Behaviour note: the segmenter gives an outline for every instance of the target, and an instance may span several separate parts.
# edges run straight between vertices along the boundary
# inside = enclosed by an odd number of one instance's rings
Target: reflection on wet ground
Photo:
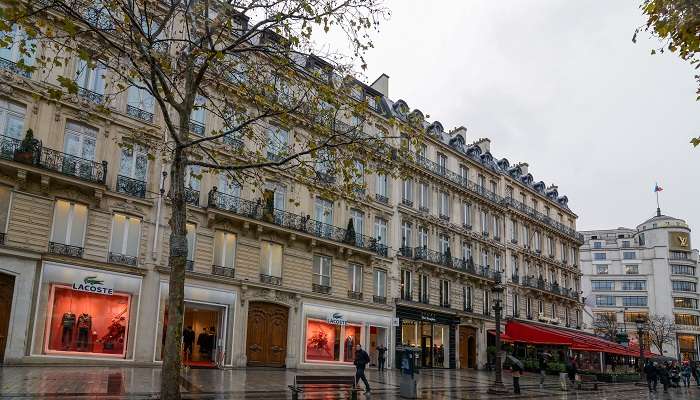
[[[135,367],[75,367],[53,366],[0,367],[0,399],[159,399],[160,373],[159,368]],[[456,399],[564,399],[568,400],[645,399],[655,400],[678,399],[700,399],[700,387],[669,389],[669,393],[649,394],[645,386],[630,384],[602,385],[598,391],[560,391],[558,377],[548,377],[543,389],[538,386],[538,375],[528,373],[521,379],[522,395],[510,393],[505,395],[492,395],[487,392],[493,381],[492,373],[484,371],[462,370],[424,370],[417,376],[418,398],[429,400]],[[302,371],[275,369],[249,369],[215,370],[193,369],[184,373],[182,385],[183,399],[291,399],[291,394],[286,385],[292,384],[295,374],[318,374],[351,375],[353,370],[322,370]],[[357,399],[399,399],[399,374],[395,371],[378,372],[368,371],[368,377],[372,390],[371,394],[361,392]],[[349,392],[335,388],[319,388],[319,390],[303,392],[299,399],[318,400],[350,399]],[[508,386],[512,380],[506,373],[504,380]]]

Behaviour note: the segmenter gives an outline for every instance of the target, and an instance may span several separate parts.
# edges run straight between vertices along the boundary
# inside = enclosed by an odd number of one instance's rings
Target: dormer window
[[[377,98],[373,96],[369,95],[368,97],[367,95],[367,101],[369,108],[374,109],[372,110],[377,110],[378,108]]]
[[[364,96],[362,89],[359,87],[355,86],[353,87],[352,87],[350,95],[352,95],[350,96],[356,100],[361,101],[362,101]]]

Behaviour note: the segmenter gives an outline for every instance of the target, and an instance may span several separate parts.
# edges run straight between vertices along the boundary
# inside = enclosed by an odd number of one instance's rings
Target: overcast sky
[[[411,106],[442,122],[446,130],[463,124],[468,129],[467,142],[488,136],[494,156],[514,162],[528,162],[535,180],[559,185],[559,193],[568,195],[570,208],[579,215],[578,230],[636,226],[655,213],[654,182],[662,186],[661,205],[662,213],[681,218],[700,231],[700,148],[693,150],[688,140],[700,132],[700,103],[696,102],[692,69],[674,55],[650,55],[650,47],[657,42],[645,38],[636,44],[630,42],[635,28],[644,21],[635,1],[486,1],[429,1],[387,0],[393,15],[374,37],[375,49],[369,52],[367,78],[370,83],[383,72],[390,76],[389,93],[392,100],[403,99]],[[700,235],[695,235],[695,247],[699,247]]]

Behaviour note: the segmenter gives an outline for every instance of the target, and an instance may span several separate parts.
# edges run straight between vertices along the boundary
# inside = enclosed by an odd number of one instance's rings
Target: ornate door
[[[7,334],[8,334],[12,304],[14,288],[15,277],[7,274],[0,274],[0,364],[3,364],[5,350],[7,345]]]
[[[475,368],[476,356],[476,329],[471,327],[463,326],[459,326],[459,348],[460,368],[464,369],[469,368]]]
[[[270,303],[254,302],[249,303],[246,350],[247,356],[247,362],[249,366],[261,366],[284,367],[286,355],[288,312],[286,307]]]
[[[465,327],[459,326],[459,353],[460,369],[464,369],[468,368],[468,353],[467,338],[468,336]]]

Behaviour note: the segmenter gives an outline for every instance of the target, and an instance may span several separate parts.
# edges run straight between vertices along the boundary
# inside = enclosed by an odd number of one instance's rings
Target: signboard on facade
[[[422,313],[421,316],[421,320],[431,322],[436,322],[436,319],[434,314],[430,313]]]
[[[333,312],[327,316],[327,322],[330,324],[343,326],[347,324],[347,321],[341,313],[337,312]]]
[[[103,280],[98,278],[98,276],[95,275],[91,276],[84,277],[82,281],[73,282],[72,287],[73,290],[96,294],[113,295],[113,287],[109,287],[105,284]]]
[[[669,247],[673,250],[691,251],[691,248],[689,234],[685,232],[669,232]]]

